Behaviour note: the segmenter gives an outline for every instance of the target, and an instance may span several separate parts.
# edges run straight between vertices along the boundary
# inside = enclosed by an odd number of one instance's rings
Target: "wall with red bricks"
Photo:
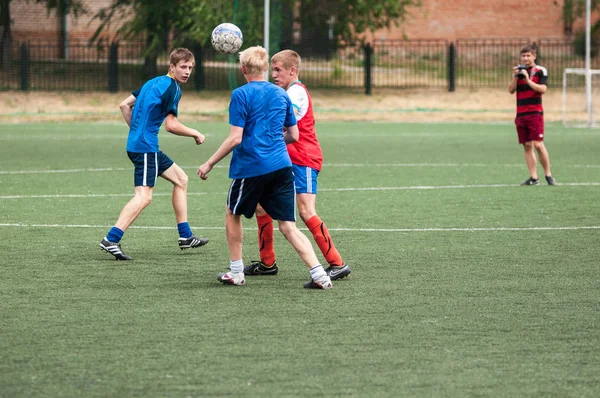
[[[377,31],[374,37],[382,39],[399,39],[405,37],[412,39],[441,39],[454,40],[460,38],[528,38],[534,40],[541,38],[564,38],[564,25],[561,19],[563,0],[539,0],[533,1],[511,0],[422,0],[422,6],[410,8],[410,14],[401,27]],[[44,6],[29,0],[12,0],[11,5],[11,12],[13,19],[13,35],[16,39],[36,37],[57,38],[58,26],[58,19],[54,11],[49,14]],[[90,19],[100,8],[110,5],[110,0],[84,0],[91,14],[76,19],[68,16],[69,39],[89,38],[98,26],[98,22]]]

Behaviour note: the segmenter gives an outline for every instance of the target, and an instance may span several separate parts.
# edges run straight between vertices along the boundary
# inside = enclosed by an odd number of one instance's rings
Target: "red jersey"
[[[323,160],[322,151],[316,135],[315,124],[312,101],[306,87],[297,80],[287,90],[289,96],[295,109],[297,109],[297,123],[299,131],[299,137],[298,141],[287,145],[289,155],[293,164],[310,167],[319,171],[321,170]]]
[[[536,113],[543,114],[542,99],[542,94],[532,89],[527,83],[526,79],[520,77],[517,82],[517,91],[516,95],[517,103],[517,117]],[[539,84],[547,85],[548,75],[547,69],[539,65],[535,65],[526,70],[533,82]]]

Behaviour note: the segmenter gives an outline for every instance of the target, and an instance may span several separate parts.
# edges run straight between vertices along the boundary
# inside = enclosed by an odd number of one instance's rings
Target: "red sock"
[[[259,247],[260,259],[265,265],[270,266],[274,264],[276,260],[275,256],[273,238],[274,231],[272,218],[267,214],[263,216],[257,216],[258,234],[258,241]]]
[[[342,266],[344,263],[338,251],[335,247],[332,239],[325,225],[319,217],[320,216],[316,215],[307,220],[306,225],[313,235],[315,241],[319,247],[329,265],[338,266]]]

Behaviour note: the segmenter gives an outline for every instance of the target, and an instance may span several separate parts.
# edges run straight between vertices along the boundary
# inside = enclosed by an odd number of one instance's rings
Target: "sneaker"
[[[346,264],[342,265],[344,266],[332,266],[328,267],[325,271],[332,281],[335,280],[341,279],[347,276],[351,273],[351,271],[350,267]]]
[[[179,239],[178,243],[181,250],[190,248],[194,248],[202,246],[208,243],[209,239],[196,237],[197,236],[193,235],[189,238],[179,238]]]
[[[322,280],[316,281],[312,279],[304,284],[304,288],[313,289],[320,289],[325,290],[333,288],[333,286],[331,280],[329,276],[327,276],[320,279]]]
[[[261,261],[252,261],[250,265],[244,267],[244,274],[249,276],[264,275],[276,275],[278,272],[278,268],[275,261],[272,266],[267,266]]]
[[[530,178],[525,181],[519,185],[524,186],[531,186],[540,184],[538,179],[534,179],[530,177]]]
[[[244,274],[243,272],[237,273],[233,273],[230,271],[231,272],[221,273],[217,274],[217,279],[224,284],[237,285],[244,285],[245,283],[245,279]]]
[[[107,239],[103,239],[100,243],[100,248],[104,251],[113,255],[116,260],[132,260],[132,258],[124,253],[121,248],[120,243],[116,243],[108,241]]]
[[[546,182],[547,180],[548,185],[557,185],[557,183],[556,179],[555,179],[551,176],[545,176]]]

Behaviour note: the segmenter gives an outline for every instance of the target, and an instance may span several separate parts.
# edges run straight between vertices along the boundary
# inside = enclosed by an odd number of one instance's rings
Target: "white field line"
[[[523,168],[524,164],[504,164],[482,163],[371,163],[325,163],[322,167],[371,167],[375,168],[394,167],[399,167],[416,168],[420,167],[443,168],[466,168],[471,167],[484,168],[488,167],[501,168]],[[41,174],[64,173],[78,173],[101,172],[132,171],[133,167],[120,167],[116,168],[81,168],[53,170],[0,170],[0,175],[23,174]],[[600,164],[567,164],[563,165],[556,165],[553,167],[566,168],[600,168]],[[197,169],[199,166],[180,166],[184,169]],[[213,168],[229,168],[229,165],[217,165]]]
[[[386,187],[360,187],[338,188],[330,188],[320,189],[319,192],[335,192],[358,191],[389,191],[412,190],[429,190],[452,189],[465,189],[519,187],[519,184],[491,184],[489,185],[459,185],[437,186],[408,186]],[[0,196],[0,200],[21,199],[44,199],[93,198],[116,197],[132,197],[134,193],[116,193],[112,194],[45,194],[23,195],[4,195]],[[600,186],[600,182],[584,182],[582,183],[561,183],[560,186],[570,186],[591,187]],[[228,192],[188,192],[188,196],[221,195],[226,195]],[[153,197],[171,196],[171,193],[154,193]]]
[[[330,231],[347,232],[402,232],[406,233],[415,232],[497,232],[512,231],[516,232],[531,231],[567,231],[590,230],[600,230],[600,226],[559,226],[557,227],[507,227],[485,228],[329,228]],[[92,229],[97,228],[107,229],[113,227],[108,225],[68,224],[45,224],[5,223],[0,223],[0,227],[11,228],[11,227],[22,228],[88,228]],[[131,226],[132,229],[163,230],[169,230],[176,228],[173,226]],[[191,226],[195,230],[224,230],[224,227],[205,227]],[[244,230],[252,231],[256,231],[256,228],[244,228]],[[299,228],[302,230],[308,230],[305,228]]]
[[[383,191],[406,190],[426,190],[449,189],[489,188],[518,187],[518,184],[492,184],[490,185],[461,185],[439,186],[409,186],[387,187],[369,187],[347,188],[337,188],[321,189],[318,191],[325,192],[361,191]],[[91,198],[114,197],[131,197],[134,193],[118,193],[114,194],[49,194],[27,195],[6,195],[0,196],[0,199],[36,199],[59,198]],[[228,192],[188,192],[188,196],[219,195],[226,195]],[[560,184],[563,186],[600,186],[600,183],[592,182],[584,183],[568,183]],[[153,196],[171,196],[171,193],[154,193]]]

